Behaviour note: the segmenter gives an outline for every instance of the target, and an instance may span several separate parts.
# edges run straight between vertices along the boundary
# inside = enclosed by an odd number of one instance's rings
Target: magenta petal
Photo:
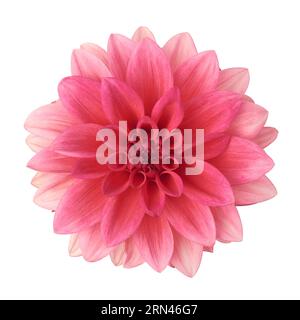
[[[153,216],[159,216],[161,213],[164,207],[165,201],[165,193],[158,187],[156,182],[151,180],[147,180],[146,184],[143,186],[142,193],[144,202],[148,213]]]
[[[194,129],[203,128],[206,141],[210,136],[223,132],[228,129],[231,123],[236,115],[242,104],[242,100],[240,95],[234,93],[223,91],[216,91],[216,92],[200,97],[193,98],[185,105],[185,116],[180,127]]]
[[[146,27],[142,26],[137,29],[133,35],[132,39],[137,42],[139,42],[146,38],[148,38],[154,41],[155,41],[155,38],[152,32]]]
[[[262,148],[264,148],[271,144],[277,137],[278,136],[278,132],[275,128],[269,127],[264,127],[253,140],[253,141],[257,144]]]
[[[54,151],[60,154],[67,156],[79,158],[96,158],[96,152],[101,142],[96,141],[96,137],[98,132],[101,128],[101,126],[94,124],[80,124],[82,125],[73,126],[65,131],[54,140],[50,147]]]
[[[124,81],[126,77],[126,72],[129,59],[135,47],[135,42],[128,38],[124,36],[116,34],[112,34],[109,39],[108,44],[108,51],[109,63],[110,69],[115,77]]]
[[[236,205],[249,205],[268,200],[274,197],[277,193],[276,189],[270,180],[266,176],[262,176],[262,177],[255,181],[244,184],[237,185],[233,186],[233,192],[235,197]]]
[[[77,77],[74,76],[65,78],[61,81],[58,87],[59,95],[64,106],[70,112],[72,116],[78,118],[82,122],[94,123],[103,124],[107,124],[108,122],[102,109],[101,98],[101,86],[100,82],[77,76]]]
[[[205,206],[200,203],[185,196],[178,198],[167,198],[166,201],[165,212],[168,219],[172,226],[182,235],[188,239],[196,242],[202,245],[209,246],[213,245],[215,241],[215,226],[214,222],[213,217],[208,206]]]
[[[210,160],[211,164],[218,168],[226,177],[231,184],[240,184],[250,182],[256,180],[271,170],[274,165],[272,160],[259,146],[252,142],[248,140],[236,137],[232,137],[229,145],[225,152],[216,158]]]
[[[105,207],[106,213],[104,217],[101,225],[102,233],[104,237],[105,241],[108,246],[113,246],[119,244],[123,241],[130,237],[136,230],[140,224],[145,212],[145,209],[140,192],[135,189],[129,188],[127,191],[115,197],[109,198]]]
[[[103,109],[109,119],[111,123],[118,124],[122,120],[127,121],[130,128],[135,128],[138,121],[144,114],[144,108],[143,104],[141,100],[133,90],[123,82],[116,79],[110,78],[112,79],[107,79],[103,80],[102,84],[101,95],[102,99]]]
[[[267,110],[253,103],[249,102],[244,102],[241,106],[240,110],[239,110],[237,115],[231,124],[228,132],[232,135],[250,139],[255,137],[260,132],[264,125],[267,119],[268,115]]]
[[[98,223],[84,230],[79,233],[79,242],[82,254],[82,255],[86,261],[93,262],[97,261],[108,255],[112,249],[106,246],[100,231],[100,224]]]
[[[181,178],[178,174],[173,171],[163,171],[157,176],[156,181],[156,182],[159,187],[165,194],[170,196],[173,197],[180,197],[183,191],[183,182]]]
[[[31,159],[27,165],[30,168],[38,171],[47,172],[61,173],[70,172],[73,170],[75,163],[75,159],[73,159],[57,153],[51,150],[47,149],[43,149],[43,150],[39,152]]]
[[[173,72],[184,62],[188,59],[196,55],[197,54],[197,50],[195,46],[194,42],[190,34],[188,33],[180,33],[171,38],[164,46],[163,49],[170,61],[171,67]]]
[[[217,240],[223,242],[236,242],[241,241],[243,237],[243,233],[241,221],[237,209],[233,204],[228,206],[220,207],[215,207],[211,208],[215,220]]]
[[[71,62],[72,75],[78,76],[82,76],[90,79],[99,80],[104,77],[108,77],[112,75],[110,71],[104,62],[92,53],[87,50],[83,49],[75,49],[73,52]]]
[[[168,264],[172,256],[174,247],[173,236],[170,226],[167,220],[164,216],[156,217],[150,217],[149,215],[145,215],[142,222],[137,231],[134,235],[133,238],[138,248],[140,253],[147,263],[154,269],[159,272],[163,271]]]
[[[230,69],[225,69],[220,72],[220,74],[218,82],[218,89],[221,90],[225,90],[232,91],[237,93],[244,94],[246,91],[248,87],[249,83],[249,73],[247,69],[243,68],[228,68]]]
[[[181,272],[187,276],[192,277],[196,274],[200,265],[203,251],[203,247],[199,244],[195,242],[189,240],[184,237],[174,230],[173,229],[174,245],[174,250],[173,255],[171,261],[171,265],[172,265]]]
[[[151,115],[151,109],[159,98],[164,95],[165,92],[173,86],[172,74],[168,60],[161,48],[154,42],[147,37],[138,44],[129,61],[127,72],[127,83],[139,94],[143,101],[145,106],[146,114]]]
[[[157,102],[153,108],[151,115],[151,119],[156,122],[158,128],[165,128],[169,130],[176,129],[182,121],[184,115],[184,111],[180,101],[180,91],[176,88],[172,88]]]
[[[179,88],[181,92],[182,98],[185,101],[195,96],[202,95],[215,89],[217,84],[219,73],[219,69],[217,57],[214,51],[206,51],[198,54],[190,58],[185,62],[179,66],[174,75],[174,81],[175,85]]]
[[[35,135],[49,139],[54,139],[56,136],[67,128],[79,122],[76,118],[69,114],[60,101],[57,101],[50,104],[41,107],[37,109],[30,114],[26,120],[25,125],[25,129]]]
[[[101,180],[80,180],[73,184],[67,191],[60,202],[56,211],[54,221],[54,231],[57,233],[75,233],[83,230],[99,222],[102,218],[104,205],[107,201],[107,197],[102,194],[101,187]]]
[[[113,171],[109,173],[108,173],[104,179],[102,187],[103,193],[108,196],[115,196],[125,191],[129,186],[130,182],[129,178],[131,174],[127,171]]]
[[[228,181],[221,172],[211,165],[205,161],[204,165],[204,169],[202,173],[198,175],[185,175],[183,179],[184,179],[184,194],[195,200],[200,202],[205,205],[212,206],[220,206],[234,203],[234,198],[231,187]]]

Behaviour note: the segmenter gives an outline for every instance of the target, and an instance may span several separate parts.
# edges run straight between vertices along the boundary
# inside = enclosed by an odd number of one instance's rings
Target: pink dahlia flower
[[[110,35],[107,52],[93,43],[84,44],[72,54],[72,75],[63,79],[58,86],[59,99],[34,111],[26,120],[25,127],[30,133],[26,142],[36,153],[27,165],[38,172],[31,183],[38,188],[34,198],[35,203],[54,212],[54,232],[62,234],[71,234],[69,250],[71,256],[82,256],[88,261],[98,261],[109,254],[114,264],[130,268],[146,262],[157,271],[162,272],[168,265],[174,267],[188,276],[194,276],[200,264],[203,251],[212,251],[216,240],[227,243],[242,240],[242,227],[237,206],[254,204],[275,197],[275,188],[265,174],[273,168],[273,161],[264,150],[277,137],[277,129],[264,126],[269,113],[245,94],[249,81],[248,70],[243,68],[220,69],[215,51],[197,52],[194,42],[188,33],[179,34],[171,38],[162,48],[156,43],[153,34],[146,28],[140,27],[131,38],[116,34]],[[204,129],[204,169],[200,175],[185,175],[186,163],[178,163],[152,165],[138,164],[99,164],[96,158],[97,147],[102,143],[95,138],[100,128],[116,128],[120,120],[128,122],[128,128]]]

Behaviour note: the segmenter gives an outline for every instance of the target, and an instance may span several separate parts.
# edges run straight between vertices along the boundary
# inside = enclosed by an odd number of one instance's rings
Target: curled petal
[[[164,46],[163,49],[169,59],[171,66],[173,72],[183,63],[188,59],[196,55],[197,54],[197,50],[193,40],[190,34],[188,33],[180,33],[171,38]]]
[[[232,205],[221,207],[214,207],[210,209],[214,217],[215,222],[216,226],[216,235],[218,241],[225,242],[236,242],[241,241],[243,237],[243,233],[241,221],[237,209],[234,205]]]
[[[165,201],[165,194],[157,185],[155,181],[149,180],[148,180],[144,186],[142,192],[143,198],[147,211],[150,215],[156,216],[160,215],[164,207]]]
[[[235,198],[236,205],[249,205],[268,200],[274,197],[277,193],[276,189],[270,180],[265,176],[263,176],[257,180],[247,183],[233,186],[233,191]]]
[[[163,271],[169,263],[173,253],[173,248],[174,244],[173,239],[173,235],[171,229],[167,220],[164,216],[156,217],[150,217],[149,215],[145,215],[141,224],[137,231],[134,235],[133,238],[137,246],[140,253],[146,262],[154,269],[159,272]]]
[[[156,182],[160,189],[167,195],[174,197],[178,197],[182,194],[183,190],[183,182],[180,176],[176,173],[172,171],[164,171],[160,173],[160,175],[156,177]]]
[[[248,87],[249,83],[249,73],[247,69],[243,68],[228,68],[230,69],[225,69],[220,72],[218,83],[218,89],[221,90],[225,90],[232,91],[237,93],[244,94],[246,91]]]

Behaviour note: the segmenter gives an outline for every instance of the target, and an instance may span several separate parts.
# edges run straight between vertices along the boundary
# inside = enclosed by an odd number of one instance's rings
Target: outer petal
[[[80,48],[81,49],[85,50],[89,52],[99,59],[107,66],[108,66],[108,57],[107,53],[104,49],[97,45],[93,43],[85,43],[81,45]]]
[[[140,253],[147,263],[154,269],[159,272],[163,271],[168,264],[172,256],[174,243],[171,229],[167,220],[164,216],[156,217],[151,217],[146,214],[140,226],[137,231],[134,235],[134,240],[138,248]]]
[[[241,107],[237,115],[231,124],[229,129],[229,133],[241,137],[250,139],[255,137],[260,132],[264,125],[267,119],[268,115],[268,111],[265,109],[253,103],[249,102],[244,102]]]
[[[264,148],[271,144],[277,137],[278,136],[278,132],[275,128],[269,127],[264,127],[253,140],[256,143],[262,148]]]
[[[171,263],[174,267],[187,276],[192,277],[196,274],[201,262],[203,250],[203,247],[199,244],[195,242],[189,240],[182,236],[177,232],[173,229],[174,245],[174,250],[172,258]]]
[[[73,125],[78,123],[78,119],[69,114],[60,101],[57,101],[50,104],[41,107],[32,112],[26,120],[25,125],[25,129],[35,135],[49,139],[54,139],[56,136],[67,128]]]
[[[144,109],[143,104],[141,100],[133,90],[123,82],[116,79],[105,79],[102,83],[102,88],[101,93],[102,99],[103,109],[109,119],[111,123],[118,124],[119,121],[123,120],[127,121],[130,128],[135,128],[138,121],[144,114]]]
[[[126,72],[129,59],[135,47],[135,42],[122,35],[112,34],[109,39],[108,43],[108,47],[109,65],[112,72],[114,76],[124,81],[126,77]]]
[[[218,83],[218,89],[221,90],[227,90],[242,94],[244,94],[246,91],[248,87],[249,83],[249,73],[247,69],[243,68],[228,68],[230,69],[225,69],[220,72]]]
[[[156,122],[158,128],[166,128],[171,131],[172,129],[176,129],[182,121],[184,115],[184,111],[180,101],[180,91],[176,88],[172,88],[156,103],[152,111],[151,115],[151,119]]]
[[[202,95],[215,89],[217,84],[219,73],[219,69],[217,57],[214,51],[206,51],[199,54],[190,58],[177,69],[174,75],[174,80],[175,86],[179,87],[182,95],[182,99],[185,101],[195,96]]]
[[[182,128],[197,129],[199,128],[204,129],[205,140],[209,140],[210,137],[223,132],[228,129],[231,123],[236,115],[242,104],[242,100],[240,95],[224,91],[217,91],[204,97],[196,97],[188,102],[185,107],[185,117],[181,125]]]
[[[217,207],[211,208],[215,221],[216,226],[216,230],[217,240],[224,242],[236,242],[241,241],[243,237],[243,233],[241,221],[237,210],[234,205],[230,205],[223,207]]]
[[[277,193],[276,189],[270,180],[265,176],[263,176],[257,180],[244,184],[237,185],[233,186],[233,191],[235,197],[236,205],[249,205],[268,200],[274,197]]]
[[[108,246],[113,246],[118,244],[130,237],[136,230],[141,222],[145,212],[145,210],[141,195],[137,190],[130,188],[127,191],[121,194],[116,197],[111,198],[107,201],[106,208],[106,214],[101,225],[102,231],[105,241]]]
[[[173,86],[172,74],[168,60],[161,48],[159,48],[157,44],[148,38],[144,38],[137,46],[129,61],[127,72],[127,83],[139,94],[143,101],[146,109],[146,114],[150,115],[152,108],[157,100],[169,89]]]
[[[80,246],[84,259],[90,262],[98,261],[107,255],[108,255],[112,248],[107,247],[104,242],[102,235],[100,231],[100,224],[98,223],[91,227],[86,229],[79,233],[79,240]]]
[[[59,173],[70,172],[72,171],[75,163],[75,159],[70,158],[60,154],[56,153],[53,151],[48,149],[44,149],[36,154],[29,162],[27,165],[30,168],[38,171]]]
[[[115,266],[119,266],[123,264],[125,262],[126,258],[125,244],[124,242],[120,244],[111,251],[110,256],[112,261]]]
[[[58,206],[54,220],[54,231],[57,233],[74,233],[79,232],[99,222],[102,218],[104,205],[107,199],[101,191],[101,181],[97,180],[80,180],[72,185],[67,191]]]
[[[228,134],[224,133],[220,133],[222,134],[217,135],[212,139],[208,140],[210,141],[205,141],[204,148],[204,159],[207,160],[211,159],[221,154],[227,148],[231,138]]]
[[[53,175],[48,175],[48,179],[46,183],[43,184],[37,191],[34,197],[34,202],[38,205],[44,208],[51,210],[56,210],[57,206],[58,206],[59,202],[70,186],[74,183],[74,179],[68,174],[55,174]]]
[[[165,209],[165,213],[169,221],[174,228],[182,235],[188,239],[196,242],[206,246],[210,246],[214,244],[215,240],[215,226],[212,214],[211,213],[209,207],[205,206],[194,200],[189,199],[185,196],[178,198],[167,198],[166,203]]]
[[[47,147],[51,144],[52,140],[46,139],[48,138],[38,136],[31,134],[26,138],[26,142],[27,144],[31,149],[32,151],[37,152],[38,152]]]
[[[71,65],[72,75],[77,75],[96,80],[100,80],[102,78],[111,76],[111,73],[105,63],[100,59],[92,53],[87,50],[83,49],[75,49],[72,54]]]
[[[155,41],[155,38],[152,32],[146,27],[144,27],[142,26],[137,29],[133,35],[132,39],[137,42],[139,42],[146,38],[148,38],[154,41]]]
[[[171,38],[164,46],[163,49],[169,59],[173,73],[183,62],[192,57],[197,54],[197,50],[195,46],[194,42],[190,34],[188,33],[180,33]]]
[[[68,246],[69,254],[70,256],[75,257],[81,256],[81,250],[79,244],[79,239],[78,234],[72,234],[69,241],[69,248]]]
[[[274,164],[271,158],[258,146],[254,143],[248,140],[236,137],[232,137],[229,145],[225,152],[216,158],[209,161],[220,170],[227,178],[231,184],[240,184],[250,182],[256,180],[272,169]]]
[[[101,102],[101,86],[100,82],[81,77],[73,77],[75,76],[65,78],[61,81],[58,87],[58,91],[63,104],[71,114],[74,117],[78,118],[82,122],[94,123],[103,124],[107,124],[108,122],[103,112]]]
[[[193,199],[200,202],[201,204],[211,206],[220,206],[234,203],[234,198],[231,187],[228,181],[221,172],[211,165],[205,161],[204,165],[204,169],[202,173],[198,175],[186,175],[183,177],[184,183],[184,193]]]
[[[95,158],[97,149],[101,143],[96,140],[97,133],[101,128],[101,126],[94,124],[82,124],[80,125],[74,126],[66,130],[60,135],[55,139],[50,148],[54,151],[60,154],[67,156],[79,158]]]
[[[126,240],[125,245],[126,259],[124,263],[124,267],[127,268],[132,268],[137,266],[143,263],[144,261],[144,260],[140,254],[137,247],[131,237],[130,239]]]

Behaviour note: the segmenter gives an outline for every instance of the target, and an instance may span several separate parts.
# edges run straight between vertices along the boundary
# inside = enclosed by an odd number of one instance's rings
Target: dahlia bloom
[[[115,265],[122,265],[128,269],[146,262],[159,273],[168,266],[174,267],[189,277],[197,272],[204,251],[212,252],[216,240],[226,243],[242,241],[242,227],[237,206],[249,205],[270,199],[277,194],[275,188],[265,174],[273,168],[273,162],[263,149],[276,139],[277,129],[264,127],[269,113],[245,94],[249,81],[248,70],[243,68],[220,69],[215,51],[197,52],[194,42],[188,33],[179,34],[171,38],[162,48],[158,46],[152,33],[146,27],[140,27],[131,38],[116,34],[110,35],[107,51],[94,44],[84,44],[73,52],[71,63],[72,75],[63,79],[58,86],[59,99],[34,111],[26,120],[25,127],[30,133],[26,142],[36,153],[27,165],[38,172],[31,182],[38,189],[34,198],[35,203],[54,212],[54,232],[61,234],[71,234],[69,250],[71,256],[81,256],[88,261],[97,261],[109,255]],[[129,129],[140,127],[179,129],[204,129],[204,169],[200,175],[186,175],[183,170],[186,164],[155,165],[107,164],[100,165],[95,156],[100,143],[95,138],[100,128],[116,128],[120,120],[127,121]]]

